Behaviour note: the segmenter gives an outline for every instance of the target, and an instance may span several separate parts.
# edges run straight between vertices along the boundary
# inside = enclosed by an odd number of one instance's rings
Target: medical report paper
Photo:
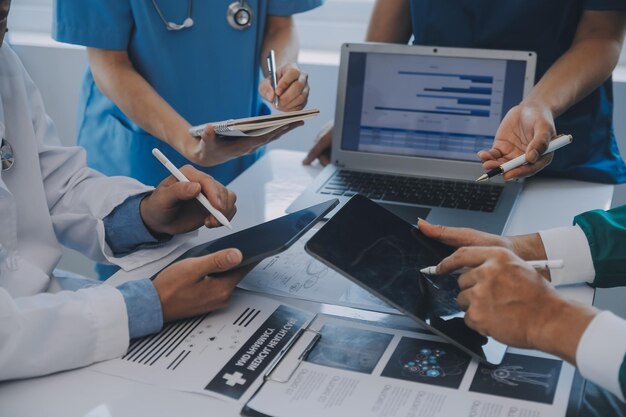
[[[194,392],[230,401],[245,401],[250,393],[254,392],[267,368],[278,357],[293,338],[308,325],[314,314],[265,298],[239,292],[235,293],[228,308],[194,318],[167,324],[160,333],[133,341],[124,357],[90,366],[91,370],[182,391]]]
[[[406,330],[368,325],[362,322],[321,315],[308,327],[319,332],[321,337],[303,360],[297,360],[302,349],[295,349],[283,359],[267,381],[247,405],[244,414],[256,412],[277,417],[289,416],[364,417],[547,417],[565,416],[575,369],[562,360],[539,352],[509,349],[501,365],[494,367],[483,366],[463,352],[433,335]]]

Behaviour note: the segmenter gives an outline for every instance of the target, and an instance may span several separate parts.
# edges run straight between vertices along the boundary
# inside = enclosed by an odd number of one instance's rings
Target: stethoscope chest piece
[[[2,138],[0,145],[0,155],[1,167],[2,171],[6,171],[10,169],[14,165],[15,159],[12,147],[11,146],[8,141]]]
[[[245,0],[235,1],[230,4],[227,10],[227,21],[233,29],[242,30],[246,29],[252,25],[253,14],[252,10],[249,6]]]

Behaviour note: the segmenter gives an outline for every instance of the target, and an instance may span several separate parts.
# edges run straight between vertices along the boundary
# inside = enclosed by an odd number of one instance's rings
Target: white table
[[[201,395],[178,392],[97,373],[85,368],[44,377],[0,384],[0,416],[63,416],[115,417],[124,416],[237,416],[240,407]],[[238,213],[232,224],[238,230],[283,215],[287,206],[310,182],[319,171],[319,167],[305,167],[301,165],[303,153],[277,150],[269,153],[229,185],[238,195]],[[542,179],[529,182],[515,208],[506,234],[528,233],[544,228],[569,225],[576,214],[588,210],[598,208],[608,209],[613,191],[613,186],[575,181]],[[396,317],[346,308],[290,300],[289,302],[326,313],[380,321],[403,319]],[[185,250],[181,249],[169,257],[129,273],[118,273],[117,280],[150,276]],[[565,289],[566,296],[589,302],[591,289],[582,286]],[[226,230],[203,231],[189,246],[226,234]]]

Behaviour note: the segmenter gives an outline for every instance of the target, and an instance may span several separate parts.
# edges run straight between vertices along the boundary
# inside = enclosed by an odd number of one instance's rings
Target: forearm
[[[591,39],[582,41],[573,47],[560,59],[552,66],[525,100],[527,102],[538,102],[548,107],[555,118],[562,114],[579,101],[588,95],[608,78],[616,64],[619,56],[619,50],[616,43],[598,39]],[[581,71],[582,66],[585,70]]]
[[[299,40],[294,26],[292,17],[288,16],[270,16],[268,19],[260,60],[264,75],[268,76],[268,71],[266,63],[266,58],[272,48],[276,55],[276,63],[278,67],[282,66],[289,63],[296,63],[298,58],[299,46]]]
[[[96,84],[103,94],[113,101],[122,111],[140,127],[155,137],[174,147],[181,137],[185,137],[190,126],[188,122],[173,109],[135,69],[129,59],[126,51],[112,51],[93,48],[87,48],[88,56],[90,65]]]
[[[533,233],[531,234],[514,236],[509,239],[511,239],[512,249],[519,257],[525,260],[543,260],[547,259],[545,249],[541,237],[538,233]]]
[[[412,27],[410,9],[410,0],[377,0],[374,6],[367,30],[366,41],[373,42],[396,43],[407,44],[412,34]]]
[[[588,11],[583,14],[576,35],[571,47],[544,75],[529,95],[524,101],[528,103],[537,103],[548,108],[552,112],[553,116],[557,117],[588,95],[608,78],[617,64],[624,39],[624,27],[626,23],[626,14],[618,12],[592,12]]]

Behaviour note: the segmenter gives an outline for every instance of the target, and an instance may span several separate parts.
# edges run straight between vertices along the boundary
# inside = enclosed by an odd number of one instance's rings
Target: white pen
[[[524,262],[531,267],[537,269],[560,269],[564,267],[564,260],[530,260]],[[421,273],[428,275],[438,275],[437,270],[437,266],[430,266],[420,270]],[[449,274],[461,274],[473,269],[465,267],[455,271]]]
[[[156,148],[153,148],[152,153],[165,167],[173,176],[181,182],[190,182],[179,169],[171,163],[167,157],[162,152]],[[214,207],[213,207],[204,194],[200,193],[196,198],[209,212],[212,215],[223,225],[233,231],[233,229],[227,218],[219,211]]]
[[[500,175],[513,169],[521,166],[527,163],[525,153],[495,168],[480,176],[476,181],[477,182],[484,181],[495,176]],[[546,150],[542,153],[541,157],[571,143],[573,139],[572,135],[558,135],[555,139],[551,140]]]

